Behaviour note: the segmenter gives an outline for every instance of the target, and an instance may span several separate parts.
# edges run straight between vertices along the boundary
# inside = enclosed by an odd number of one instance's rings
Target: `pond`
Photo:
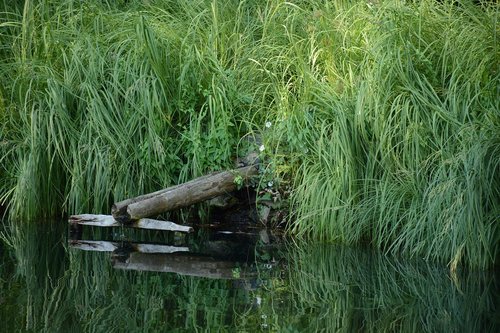
[[[200,230],[191,235],[131,231],[127,229],[99,230],[87,229],[75,240],[70,238],[65,222],[45,223],[19,224],[16,228],[4,231],[1,244],[0,283],[0,314],[2,332],[269,332],[500,332],[499,301],[499,275],[492,272],[451,272],[445,267],[422,261],[386,256],[373,250],[322,244],[308,244],[280,241],[269,232],[228,233]]]

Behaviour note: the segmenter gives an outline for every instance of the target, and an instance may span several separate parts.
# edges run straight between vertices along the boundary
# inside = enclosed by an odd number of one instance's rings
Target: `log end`
[[[135,220],[131,218],[130,214],[127,211],[127,206],[125,206],[119,209],[114,205],[113,204],[112,211],[112,215],[114,219],[118,222],[122,224],[127,225],[134,224]]]

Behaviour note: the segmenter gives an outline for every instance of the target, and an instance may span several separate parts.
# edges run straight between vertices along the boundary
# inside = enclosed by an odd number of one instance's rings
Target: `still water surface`
[[[0,327],[2,332],[308,332],[500,332],[499,298],[499,276],[489,272],[458,272],[452,275],[445,267],[424,262],[384,256],[376,251],[330,245],[279,243],[268,242],[269,235],[241,235],[201,232],[189,236],[121,230],[107,231],[85,230],[80,237],[91,242],[76,242],[68,239],[65,223],[27,225],[4,231],[1,245],[0,282]]]

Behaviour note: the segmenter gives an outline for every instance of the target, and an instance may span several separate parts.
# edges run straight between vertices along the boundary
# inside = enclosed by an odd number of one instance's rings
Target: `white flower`
[[[270,128],[272,125],[273,124],[269,121],[268,120],[265,124],[266,129],[267,128]]]
[[[272,187],[273,186],[273,182],[271,181],[269,181],[267,185],[269,186],[267,187]]]
[[[259,148],[259,151],[262,152],[265,150],[265,146],[263,145],[262,144]]]

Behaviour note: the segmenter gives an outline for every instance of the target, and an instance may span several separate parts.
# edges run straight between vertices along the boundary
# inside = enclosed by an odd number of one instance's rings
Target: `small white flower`
[[[270,128],[272,125],[273,124],[269,121],[268,120],[265,124],[266,129],[267,128]]]
[[[265,150],[265,146],[263,145],[262,144],[259,148],[259,151],[262,152]]]
[[[267,185],[269,186],[267,187],[272,187],[273,186],[273,182],[271,181],[269,181]]]

